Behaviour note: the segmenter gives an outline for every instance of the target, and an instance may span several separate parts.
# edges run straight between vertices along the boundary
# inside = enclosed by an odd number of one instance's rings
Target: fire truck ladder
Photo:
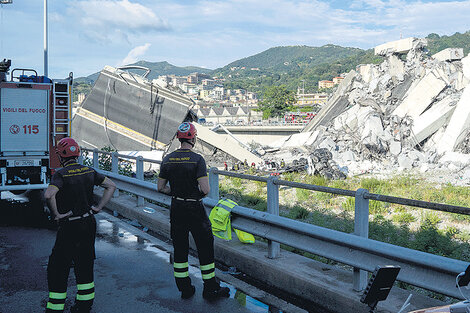
[[[70,136],[71,126],[71,93],[71,86],[68,79],[61,80],[53,80],[53,105],[54,103],[53,112],[53,145],[55,146],[58,141],[63,138]]]

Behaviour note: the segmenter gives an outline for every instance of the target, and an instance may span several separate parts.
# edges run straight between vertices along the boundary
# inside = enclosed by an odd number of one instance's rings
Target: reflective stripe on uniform
[[[95,292],[94,286],[95,288],[94,282],[90,282],[92,283],[78,284],[77,283],[77,287],[78,291],[76,296],[76,300],[79,301],[86,301],[93,300],[95,296]]]
[[[211,264],[204,265],[200,265],[200,269],[203,271],[213,269],[215,268],[215,264],[213,263],[209,263]]]
[[[215,277],[215,263],[209,263],[211,264],[201,265],[200,264],[200,268],[203,280],[208,280],[214,277]]]
[[[89,294],[77,294],[76,300],[77,299],[79,301],[86,301],[94,299],[95,296],[95,292],[93,292]]]
[[[174,266],[174,268],[180,269],[184,268],[188,268],[189,265],[188,262],[181,263],[177,263],[175,262],[173,266]]]
[[[216,206],[223,208],[230,212],[231,212],[231,209],[238,205],[237,203],[229,199],[223,199],[219,201]]]
[[[63,311],[65,306],[65,303],[58,304],[54,304],[50,302],[48,302],[46,308],[52,310]]]
[[[60,299],[58,300],[66,299],[67,293],[67,292],[60,293],[54,292],[49,292],[49,298],[52,299]]]
[[[203,280],[207,280],[212,278],[215,277],[215,272],[212,272],[208,274],[202,274],[202,276]]]
[[[189,272],[187,271],[183,272],[174,272],[174,277],[178,278],[182,278],[189,277]]]
[[[80,290],[85,290],[90,289],[95,287],[94,282],[90,282],[92,283],[81,284],[77,284],[77,289]]]
[[[188,270],[189,266],[188,262],[181,262],[183,263],[174,262],[173,266],[174,268],[174,276],[178,278],[184,278],[189,276],[189,272]]]

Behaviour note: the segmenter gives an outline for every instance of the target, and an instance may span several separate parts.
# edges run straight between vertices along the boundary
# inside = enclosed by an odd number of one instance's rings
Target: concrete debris
[[[396,156],[400,155],[400,154],[402,150],[402,146],[400,141],[397,141],[393,140],[389,145],[390,154],[396,157]]]
[[[410,116],[414,118],[418,117],[433,101],[442,90],[446,87],[446,82],[441,78],[441,74],[438,70],[434,70],[429,73],[411,90],[406,98],[402,102],[395,110],[392,114],[402,117],[406,115]]]
[[[464,56],[464,52],[462,48],[447,48],[431,56],[435,59],[439,61],[450,61],[461,60]]]
[[[470,149],[470,56],[464,57],[462,48],[449,48],[429,57],[425,49],[426,39],[408,38],[375,47],[375,53],[384,57],[382,64],[368,64],[359,66],[348,74],[325,105],[316,116],[303,130],[301,134],[291,136],[276,143],[277,152],[266,154],[263,158],[275,158],[280,155],[287,160],[292,149],[298,147],[296,159],[303,158],[312,162],[313,172],[329,178],[335,178],[345,174],[354,175],[370,172],[392,171],[398,168],[402,170],[416,169],[422,172],[438,170],[454,170],[464,172],[463,166],[469,165],[461,160],[447,159],[450,152],[469,156]],[[331,156],[328,160],[324,156]]]
[[[454,150],[460,142],[462,142],[469,133],[470,117],[470,88],[468,85],[462,94],[453,114],[448,124],[444,134],[440,143],[438,146],[438,152],[442,153]]]
[[[434,133],[440,128],[448,123],[455,109],[456,100],[454,96],[450,95],[434,104],[431,108],[415,119],[412,128],[414,144],[417,145],[425,139]]]
[[[349,105],[348,96],[347,94],[351,91],[352,85],[357,74],[356,71],[350,71],[346,76],[341,82],[338,86],[334,94],[318,113],[314,119],[306,126],[305,131],[313,131],[316,127],[327,124],[339,114],[341,114]]]
[[[462,70],[465,77],[469,80],[470,80],[470,55],[466,56],[468,57],[463,58],[461,62],[462,62]]]
[[[395,55],[391,55],[387,60],[389,71],[391,77],[396,77],[401,82],[404,78],[405,70],[405,66],[403,62]]]
[[[411,169],[413,165],[413,160],[407,156],[402,154],[400,154],[397,159],[399,167],[403,169]]]
[[[378,55],[384,56],[392,54],[403,54],[407,53],[411,50],[421,49],[427,46],[427,40],[413,37],[409,37],[411,38],[407,38],[387,43],[380,45],[375,48],[375,54]]]

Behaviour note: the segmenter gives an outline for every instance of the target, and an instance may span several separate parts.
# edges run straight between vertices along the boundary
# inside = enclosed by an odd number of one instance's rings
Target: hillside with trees
[[[140,66],[145,67],[150,69],[150,72],[147,78],[151,79],[155,79],[162,75],[167,75],[186,76],[195,72],[211,74],[213,70],[194,66],[180,67],[171,64],[166,61],[158,62],[139,61],[132,64],[126,66]],[[94,81],[98,78],[99,72],[90,75],[86,77],[80,77],[75,79],[75,81],[80,82],[94,83]],[[140,74],[144,74],[143,70],[130,70],[133,72]]]
[[[345,47],[329,44],[321,47],[301,46],[290,46],[274,47],[255,55],[238,60],[231,63],[220,69],[214,70],[214,75],[227,75],[231,73],[233,68],[240,68],[244,67],[250,71],[253,69],[258,69],[261,71],[267,71],[278,74],[297,70],[303,68],[312,67],[319,64],[333,62],[339,59],[354,55],[363,50],[356,48]]]
[[[444,49],[449,48],[464,48],[464,55],[468,55],[470,51],[470,30],[462,34],[458,32],[453,35],[449,36],[443,35],[445,36],[440,36],[437,34],[433,33],[427,36],[429,53],[432,55]]]
[[[335,61],[319,63],[310,65],[299,66],[296,70],[284,72],[271,71],[267,70],[254,71],[247,69],[243,70],[241,69],[235,70],[227,76],[223,76],[226,80],[225,87],[229,89],[244,89],[261,94],[267,87],[272,86],[286,85],[289,90],[296,91],[298,87],[305,87],[305,92],[314,92],[318,91],[318,81],[323,80],[330,80],[334,77],[338,76],[342,73],[346,73],[355,68],[358,64],[381,63],[382,57],[375,56],[372,49],[366,50],[362,50],[358,49],[355,54],[347,57],[337,58]]]
[[[268,87],[285,85],[286,89],[295,92],[300,87],[305,87],[305,92],[318,92],[318,80],[330,80],[334,77],[354,69],[360,64],[379,64],[384,58],[374,55],[373,49],[364,50],[357,48],[345,47],[329,44],[320,47],[302,46],[294,46],[274,47],[257,54],[235,61],[221,68],[213,70],[197,67],[181,67],[175,66],[165,61],[161,62],[154,62],[140,61],[131,65],[143,66],[152,69],[149,78],[153,79],[161,75],[170,75],[185,76],[195,72],[208,74],[225,80],[224,85],[225,89],[242,89],[258,93],[261,98]],[[463,48],[466,56],[470,51],[470,31],[463,33],[456,33],[450,36],[434,34],[427,35],[429,56],[449,47]],[[76,78],[75,82],[79,88],[75,91],[81,90],[85,92],[90,89],[99,74],[95,73],[87,77]]]

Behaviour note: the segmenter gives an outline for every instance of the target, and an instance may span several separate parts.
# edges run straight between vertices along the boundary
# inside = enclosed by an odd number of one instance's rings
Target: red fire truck
[[[27,190],[40,189],[46,188],[52,171],[61,166],[55,151],[56,144],[61,138],[71,136],[71,98],[73,77],[71,72],[67,79],[50,79],[44,76],[39,76],[35,70],[18,68],[12,69],[9,81],[7,77],[11,64],[11,60],[2,60],[0,64],[0,172],[1,178],[0,191],[10,191],[17,194],[22,193]]]

